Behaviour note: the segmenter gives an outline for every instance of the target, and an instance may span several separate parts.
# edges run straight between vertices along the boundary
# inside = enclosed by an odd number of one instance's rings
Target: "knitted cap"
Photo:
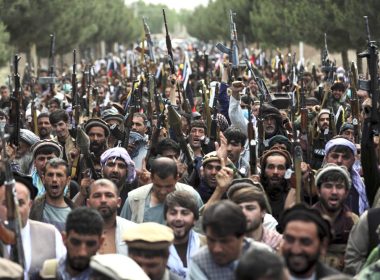
[[[102,127],[105,131],[105,137],[108,137],[110,133],[110,130],[107,124],[104,120],[97,118],[93,118],[88,120],[85,126],[85,131],[87,135],[89,131],[92,127]]]
[[[329,164],[325,164],[323,168],[319,169],[317,173],[316,172],[316,177],[315,182],[317,186],[319,185],[320,181],[323,176],[328,174],[329,172],[336,171],[343,175],[345,179],[347,189],[350,189],[352,184],[350,175],[346,167],[344,166],[339,166],[333,163],[327,163]]]

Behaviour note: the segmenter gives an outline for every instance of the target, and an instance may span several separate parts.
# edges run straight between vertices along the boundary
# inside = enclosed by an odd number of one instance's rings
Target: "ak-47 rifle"
[[[202,104],[203,109],[202,112],[204,121],[205,119],[207,130],[207,135],[210,135],[211,131],[211,113],[209,105],[209,98],[208,94],[207,85],[204,80],[201,81],[201,86]]]
[[[231,9],[229,12],[230,25],[231,43],[231,47],[229,48],[225,46],[221,43],[216,43],[216,48],[222,52],[223,53],[228,54],[229,58],[229,59],[232,63],[232,71],[231,76],[234,75],[235,79],[238,77],[239,57],[238,50],[238,45],[237,34],[236,25],[234,21],[234,16],[237,13],[233,13]]]
[[[300,114],[300,131],[305,142],[306,146],[306,162],[309,163],[310,161],[310,151],[309,142],[308,135],[309,137],[308,120],[308,109],[306,106],[306,101],[304,85],[304,72],[303,67],[301,67],[300,74],[301,83],[300,96],[300,110],[299,108]]]
[[[188,169],[191,169],[193,165],[193,158],[191,154],[188,146],[183,134],[181,127],[181,117],[174,108],[171,104],[167,106],[168,112],[168,116],[170,128],[172,129],[174,133],[182,151],[185,157],[185,161],[188,167]]]
[[[168,62],[170,67],[171,73],[171,74],[175,75],[174,58],[172,48],[171,40],[168,29],[167,22],[166,18],[165,9],[163,9],[164,25],[165,25],[166,35],[166,44],[168,55]]]
[[[257,77],[249,61],[247,60],[245,60],[247,68],[251,73],[251,74],[255,81],[258,87],[261,96],[262,95],[263,97],[263,101],[269,101],[269,91],[263,79]]]
[[[79,125],[80,113],[80,103],[79,96],[77,92],[77,88],[76,59],[76,51],[74,48],[73,53],[73,58],[72,77],[72,111],[73,109],[74,118],[72,122],[74,130],[75,130],[76,126]]]
[[[260,105],[259,112],[257,120],[258,134],[259,155],[259,158],[262,154],[262,152],[263,152],[261,148],[263,144],[264,138],[263,118],[262,114],[262,110],[265,99],[266,101],[269,97],[269,92],[264,81],[256,76],[248,60],[245,60],[247,68],[251,73],[258,87],[260,94],[259,98],[260,100]]]
[[[101,178],[100,174],[98,174],[95,168],[94,162],[93,160],[94,156],[93,155],[90,151],[90,141],[88,136],[87,135],[80,126],[77,126],[76,131],[77,136],[76,139],[76,143],[80,149],[81,153],[82,154],[85,161],[87,167],[90,171],[89,177],[95,180],[97,180]]]
[[[369,88],[369,93],[372,101],[371,116],[371,124],[373,128],[375,133],[379,133],[380,129],[379,124],[380,126],[378,107],[379,109],[379,84],[378,65],[379,59],[378,50],[378,46],[376,45],[376,41],[372,41],[371,39],[369,25],[367,16],[364,16],[366,28],[368,49],[363,52],[357,55],[361,58],[366,58],[367,60],[369,74],[371,78],[369,82],[369,86],[366,87]],[[364,84],[362,81],[359,82]]]
[[[7,211],[8,229],[14,233],[14,235],[10,233],[10,235],[7,239],[11,242],[11,255],[12,261],[16,262],[20,265],[25,269],[25,257],[23,248],[21,232],[22,224],[19,211],[19,205],[17,196],[15,188],[16,182],[12,174],[10,161],[6,153],[6,148],[7,142],[5,136],[4,129],[0,129],[0,136],[2,144],[2,157],[1,161],[5,169],[1,171],[5,173],[5,183],[4,181],[6,199],[5,200]]]
[[[55,34],[51,34],[50,37],[50,44],[49,63],[49,74],[50,78],[52,78],[50,85],[50,92],[52,97],[54,95],[55,77],[55,38]]]
[[[351,95],[350,102],[352,118],[352,123],[354,127],[354,135],[355,143],[360,143],[360,124],[359,120],[360,108],[359,102],[357,94],[358,82],[358,74],[356,66],[354,62],[351,63],[350,78],[350,85]]]
[[[282,92],[282,83],[283,67],[283,63],[281,55],[281,53],[278,53],[277,71],[277,92]]]
[[[128,103],[128,107],[126,110],[125,123],[125,127],[124,136],[122,140],[121,146],[125,148],[126,149],[128,149],[129,139],[130,134],[133,124],[133,117],[134,113],[138,112],[138,102],[137,98],[139,87],[141,86],[142,80],[135,80],[133,83],[132,87],[132,91],[129,104]],[[136,85],[138,82],[140,86],[136,87]]]
[[[143,22],[145,34],[146,40],[147,41],[149,56],[150,60],[154,65],[156,62],[156,58],[155,58],[153,42],[151,37],[149,25],[147,24],[146,19],[147,18],[143,17]]]
[[[216,83],[215,87],[214,98],[213,97],[212,116],[209,136],[211,143],[211,145],[214,145],[215,142],[219,142],[219,128],[217,115],[218,111],[217,106],[219,91],[219,83]]]
[[[74,48],[73,52],[73,56],[72,87],[72,108],[73,114],[72,125],[71,134],[76,140],[77,138],[77,129],[79,124],[80,114],[80,104],[79,97],[77,91],[77,87],[76,66],[76,51]],[[77,178],[78,167],[79,161],[79,154],[74,160],[71,167],[71,178]]]
[[[20,81],[20,77],[18,71],[18,65],[20,58],[17,54],[14,56],[13,67],[14,71],[13,75],[14,79],[14,90],[10,100],[11,105],[10,110],[10,122],[11,134],[10,143],[17,147],[19,146],[20,132],[21,124],[20,115],[21,115],[20,111],[22,98]]]
[[[324,48],[322,52],[322,65],[321,70],[325,73],[324,82],[324,89],[322,101],[321,106],[322,109],[329,107],[328,103],[331,90],[331,86],[334,82],[334,74],[336,70],[336,67],[334,63],[329,59],[329,55],[327,45],[327,35],[325,32],[324,37]]]
[[[36,95],[34,89],[34,80],[35,79],[31,78],[30,83],[31,99],[32,97],[31,104],[31,115],[32,119],[31,126],[32,131],[38,136],[39,134],[37,122],[37,112],[35,103]]]
[[[257,158],[256,147],[257,149],[256,135],[252,120],[252,113],[251,111],[252,99],[250,95],[250,89],[246,87],[246,93],[248,97],[248,122],[247,129],[249,149],[249,157],[250,171],[250,175],[254,175],[258,174],[257,165]]]

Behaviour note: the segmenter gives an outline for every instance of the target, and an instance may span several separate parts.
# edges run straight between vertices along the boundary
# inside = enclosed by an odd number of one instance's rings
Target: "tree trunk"
[[[349,63],[348,56],[348,52],[349,51],[345,50],[341,52],[342,60],[343,68],[347,71],[349,71],[350,68]]]

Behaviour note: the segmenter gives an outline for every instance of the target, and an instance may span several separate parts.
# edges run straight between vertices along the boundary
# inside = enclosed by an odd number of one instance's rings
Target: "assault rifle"
[[[217,104],[219,92],[219,83],[216,83],[215,88],[213,103],[212,109],[213,111],[213,113],[211,121],[210,131],[209,138],[210,136],[211,145],[213,146],[216,141],[219,142],[219,130],[217,114],[218,113]]]
[[[203,108],[202,112],[203,116],[204,121],[205,119],[207,130],[207,135],[210,135],[211,131],[211,113],[209,105],[209,96],[207,90],[207,86],[204,80],[201,81],[201,89]]]
[[[378,110],[379,102],[379,88],[378,63],[379,59],[378,54],[378,48],[375,41],[371,40],[370,32],[369,28],[368,17],[364,16],[366,28],[368,48],[363,52],[357,55],[361,58],[366,58],[371,79],[369,82],[369,93],[371,97],[372,101],[371,118],[371,123],[376,133],[380,132],[379,131],[379,114]]]
[[[260,93],[263,97],[264,98],[263,101],[269,101],[269,91],[263,79],[257,77],[249,61],[247,60],[245,60],[247,68],[251,73],[258,87]]]
[[[300,74],[301,83],[300,96],[300,125],[300,131],[302,135],[304,138],[306,145],[306,161],[308,164],[310,159],[310,155],[309,151],[310,151],[308,135],[309,131],[308,130],[308,110],[306,106],[306,101],[304,85],[304,71],[303,67],[301,67]]]
[[[165,25],[166,35],[166,44],[168,55],[168,62],[170,67],[171,73],[171,74],[175,75],[174,58],[172,48],[171,40],[168,29],[167,22],[166,18],[165,9],[163,9],[164,25]]]
[[[229,12],[231,41],[231,47],[229,48],[225,46],[221,43],[216,43],[216,48],[223,53],[228,54],[229,58],[229,59],[232,63],[232,75],[233,73],[236,79],[238,76],[239,58],[238,49],[238,45],[237,34],[236,25],[234,21],[234,16],[237,13],[233,13],[231,9]]]
[[[55,36],[56,35],[52,34],[50,36],[50,44],[49,63],[49,74],[50,78],[52,78],[50,85],[50,92],[52,96],[54,95],[55,77],[55,64],[54,66],[55,60]]]
[[[146,39],[148,47],[148,51],[150,60],[154,65],[156,62],[156,58],[155,58],[153,42],[151,37],[149,25],[147,24],[146,19],[147,18],[143,17],[143,22],[145,34]]]
[[[356,66],[354,62],[351,63],[350,78],[350,83],[351,95],[350,102],[352,118],[352,123],[354,127],[354,135],[355,143],[360,143],[360,124],[359,120],[360,108],[359,102],[357,94],[358,79],[358,75]]]
[[[20,111],[22,100],[21,88],[20,81],[20,77],[18,71],[18,65],[20,58],[17,54],[14,57],[13,64],[14,74],[13,72],[14,82],[14,90],[12,95],[10,99],[11,106],[10,107],[10,122],[11,134],[10,143],[17,147],[19,146],[20,133],[21,123],[20,117],[21,113]]]
[[[74,48],[73,53],[73,57],[72,88],[72,110],[74,115],[72,121],[71,137],[72,136],[76,138],[77,138],[77,128],[79,124],[80,114],[80,104],[79,97],[77,93],[77,88],[76,67],[76,51]],[[79,159],[79,155],[78,155],[73,162],[71,169],[71,178],[76,178],[78,170]]]
[[[257,168],[257,155],[256,151],[257,145],[255,131],[252,120],[252,116],[251,107],[252,101],[249,88],[246,88],[246,93],[248,97],[248,121],[247,130],[249,145],[249,154],[250,174],[254,175],[258,173]]]
[[[172,105],[168,105],[168,115],[170,127],[173,131],[179,144],[182,151],[185,157],[185,161],[188,167],[188,169],[191,169],[193,165],[193,158],[191,154],[188,146],[183,134],[181,127],[181,118]]]
[[[2,156],[1,160],[4,168],[5,169],[1,171],[5,173],[5,180],[4,184],[5,188],[5,200],[7,211],[7,215],[8,229],[15,234],[10,233],[6,228],[2,235],[3,238],[8,240],[11,244],[11,254],[12,261],[16,262],[20,265],[25,269],[25,257],[22,242],[21,230],[22,226],[22,222],[20,217],[19,208],[19,204],[18,200],[16,196],[16,192],[15,188],[16,182],[12,174],[10,161],[7,155],[6,150],[6,145],[7,145],[5,136],[4,129],[0,129],[0,136],[2,144]]]
[[[76,142],[77,144],[80,149],[81,153],[82,154],[85,161],[87,167],[90,171],[89,177],[95,180],[97,180],[101,178],[100,174],[98,174],[95,168],[94,162],[93,159],[93,155],[90,151],[90,141],[88,136],[87,135],[79,125],[76,129],[76,135],[77,133]]]

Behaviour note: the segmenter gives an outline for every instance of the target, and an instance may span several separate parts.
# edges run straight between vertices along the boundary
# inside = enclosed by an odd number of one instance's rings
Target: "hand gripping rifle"
[[[11,259],[21,265],[25,270],[25,257],[23,249],[21,232],[22,224],[19,211],[19,203],[17,197],[15,186],[16,182],[13,176],[11,169],[10,161],[6,153],[6,144],[7,146],[4,130],[0,128],[0,136],[2,144],[2,158],[1,160],[5,170],[3,171],[5,175],[5,183],[4,181],[6,201],[5,199],[7,211],[7,220],[9,229],[14,232],[14,236],[10,237],[11,245]]]
[[[149,58],[152,63],[155,64],[156,62],[156,60],[154,50],[153,42],[151,37],[149,25],[147,24],[146,19],[147,18],[143,17],[143,22],[145,34],[146,39],[148,47]],[[166,19],[165,20],[166,22]]]
[[[238,49],[238,45],[237,34],[236,25],[234,21],[234,17],[237,13],[233,13],[231,9],[229,12],[230,24],[231,44],[231,48],[226,47],[221,43],[217,43],[215,47],[223,53],[228,54],[229,58],[229,59],[232,63],[232,71],[236,79],[238,75],[239,58]]]

